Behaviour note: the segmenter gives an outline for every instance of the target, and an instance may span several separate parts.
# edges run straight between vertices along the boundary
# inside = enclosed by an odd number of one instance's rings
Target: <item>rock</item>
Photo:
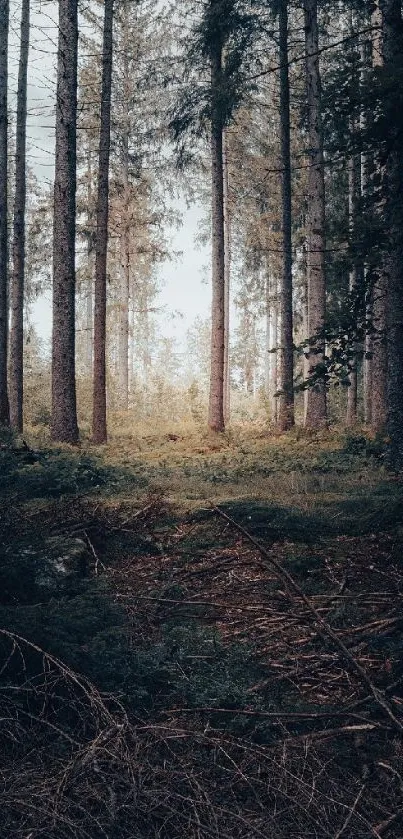
[[[56,590],[84,577],[87,573],[89,556],[87,545],[83,539],[76,537],[57,536],[47,538],[44,543],[44,549],[36,579],[37,585]]]

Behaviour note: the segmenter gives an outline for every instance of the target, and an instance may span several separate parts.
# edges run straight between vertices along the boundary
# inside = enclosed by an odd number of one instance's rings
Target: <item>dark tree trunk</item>
[[[355,156],[348,161],[348,182],[349,194],[348,198],[349,210],[349,225],[350,239],[354,248],[354,243],[359,191],[359,181],[360,175],[359,168],[360,160]],[[357,363],[358,347],[355,343],[353,350],[354,354],[351,363],[351,368],[349,376],[350,384],[348,388],[347,398],[346,427],[353,427],[357,422],[358,388]],[[349,276],[349,289],[351,294],[355,294],[359,273],[359,267],[356,260],[353,255],[353,264]]]
[[[53,326],[52,349],[52,415],[51,432],[53,440],[75,444],[78,440],[75,376],[75,285],[76,153],[77,87],[77,43],[78,39],[77,16],[77,0],[59,0],[58,53],[56,108],[56,138],[53,242]]]
[[[386,340],[387,292],[388,281],[386,263],[374,273],[372,295],[372,323],[374,331],[372,338],[371,415],[371,428],[376,433],[384,433],[386,429],[387,411],[387,344]],[[382,68],[384,63],[382,30],[383,26],[383,18],[379,0],[376,1],[372,16],[372,61],[373,67]],[[383,163],[378,161],[377,171],[384,182],[385,174]]]
[[[363,416],[365,425],[370,425],[372,412],[371,400],[372,388],[372,334],[367,330],[364,339],[363,368]],[[360,183],[361,197],[365,200],[368,192],[369,176],[369,160],[367,152],[363,150],[360,157]],[[360,46],[360,60],[361,64],[360,79],[360,83],[362,87],[366,84],[368,76],[368,71],[370,64],[370,41],[364,41]],[[372,304],[370,292],[368,290],[366,302],[366,320],[368,324],[372,321]],[[364,108],[362,108],[360,115],[360,128],[361,134],[365,133],[367,129],[367,122]],[[362,269],[363,271],[363,279],[366,285],[368,281],[368,267],[364,264]]]
[[[223,139],[223,182],[224,222],[224,234],[225,238],[224,257],[224,337],[225,341],[224,356],[224,421],[226,425],[230,420],[231,405],[230,404],[230,367],[229,344],[230,314],[230,289],[231,267],[231,217],[230,212],[229,179],[228,146],[226,133],[224,130]]]
[[[110,124],[111,108],[113,4],[113,0],[105,0],[104,13],[102,90],[101,91],[101,112],[98,177],[97,214],[95,282],[94,331],[93,423],[93,442],[102,445],[107,439],[106,404],[106,293],[109,193]]]
[[[396,125],[391,126],[390,143],[385,169],[385,220],[388,233],[388,249],[385,255],[385,272],[387,280],[387,345],[388,361],[387,394],[388,400],[387,429],[390,442],[390,458],[392,467],[401,472],[403,468],[403,282],[403,208],[402,204],[403,186],[403,164],[401,122],[401,117],[397,107],[392,110],[396,113]],[[383,18],[383,54],[385,70],[389,78],[400,79],[403,62],[403,24],[400,0],[381,0],[380,6]],[[396,104],[402,101],[397,79],[391,95],[396,97]]]
[[[319,67],[319,45],[317,11],[317,0],[304,0],[305,41],[309,147],[308,153],[309,159],[307,201],[308,293],[308,332],[310,338],[315,338],[323,329],[325,318],[325,204],[323,138],[321,107],[321,81]],[[326,392],[324,379],[319,375],[315,386],[307,389],[305,426],[312,429],[318,429],[326,425]],[[318,337],[309,357],[309,375],[313,374],[316,367],[324,362],[324,341]]]
[[[211,59],[211,89],[212,93],[211,138],[212,188],[212,304],[211,361],[209,410],[209,428],[216,432],[224,432],[224,374],[225,320],[225,262],[224,258],[225,246],[224,223],[223,166],[223,123],[220,102],[220,94],[222,83],[222,46],[218,43],[212,48]]]
[[[291,194],[290,118],[290,101],[288,59],[288,23],[287,0],[281,0],[279,7],[279,45],[280,67],[280,125],[281,147],[282,183],[282,255],[283,259],[282,270],[281,297],[281,329],[279,363],[280,361],[280,387],[278,427],[280,431],[288,431],[294,424],[293,352],[292,251],[292,232],[291,225],[292,217]]]
[[[21,14],[21,38],[17,98],[16,148],[16,162],[13,237],[13,268],[11,288],[10,370],[9,396],[10,400],[10,419],[12,427],[20,433],[23,429],[23,334],[25,255],[25,217],[26,195],[26,129],[27,107],[27,79],[30,20],[30,0],[23,0]]]
[[[8,145],[8,115],[7,111],[8,55],[9,5],[9,0],[0,0],[0,424],[6,426],[9,422],[9,408],[7,386],[7,356],[8,334],[8,249],[7,226],[8,189],[7,177]]]
[[[118,344],[119,366],[119,406],[122,411],[127,411],[129,402],[129,336],[130,330],[129,319],[131,276],[131,245],[130,212],[129,155],[129,116],[127,111],[122,140],[123,150],[122,163],[123,199],[123,229],[121,239],[120,293],[119,306],[119,340]],[[124,74],[128,81],[128,67]]]

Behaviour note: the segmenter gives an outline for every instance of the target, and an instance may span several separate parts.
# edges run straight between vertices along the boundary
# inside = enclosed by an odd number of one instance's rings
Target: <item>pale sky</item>
[[[182,256],[162,264],[157,271],[161,280],[162,290],[156,304],[165,310],[165,314],[160,317],[161,331],[168,336],[184,334],[197,315],[207,317],[210,311],[211,295],[208,266],[210,261],[209,247],[196,246],[195,239],[202,221],[203,208],[196,206],[187,209],[184,201],[178,201],[183,215],[183,226],[178,230],[167,231],[171,242],[172,252],[182,252]],[[54,137],[55,68],[57,44],[57,4],[52,0],[37,0],[33,4],[31,14],[31,40],[28,76],[28,122],[27,126],[28,160],[41,182],[51,184],[53,179]],[[17,81],[19,44],[20,2],[12,0],[10,17],[11,39],[9,58],[10,88],[11,96],[15,93]],[[51,336],[51,302],[50,294],[37,301],[32,310],[32,318],[45,342]],[[169,318],[169,312],[182,312],[183,318]]]

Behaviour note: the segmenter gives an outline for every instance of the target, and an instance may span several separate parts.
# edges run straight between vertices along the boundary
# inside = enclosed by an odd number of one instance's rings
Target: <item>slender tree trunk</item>
[[[276,426],[278,419],[278,397],[275,395],[278,390],[278,292],[276,279],[268,272],[266,291],[267,330],[268,352],[268,392],[271,420],[272,424]]]
[[[211,79],[212,101],[211,134],[212,190],[212,316],[211,339],[211,362],[209,412],[209,428],[216,432],[224,432],[224,390],[225,304],[225,263],[224,259],[225,247],[224,222],[223,167],[223,126],[220,102],[220,94],[222,83],[222,46],[216,45],[212,51],[211,60]]]
[[[86,364],[88,371],[88,375],[92,375],[93,371],[93,308],[94,304],[93,293],[93,253],[94,245],[92,225],[93,190],[92,177],[92,152],[90,143],[89,141],[87,152],[87,175],[88,179],[87,190],[87,217],[88,229],[87,256],[89,271],[88,285],[86,299],[86,337],[85,348]]]
[[[372,338],[372,379],[371,402],[371,428],[376,433],[382,433],[386,430],[387,407],[387,361],[386,328],[387,280],[385,265],[374,275],[372,295],[372,320],[374,331]],[[381,68],[383,63],[382,12],[378,1],[372,16],[373,32],[372,46],[373,66]],[[377,167],[384,181],[385,173],[381,164]]]
[[[127,6],[125,2],[124,7],[125,18],[124,29],[123,81],[124,109],[124,120],[122,142],[123,221],[123,227],[121,243],[121,290],[119,304],[119,398],[121,410],[127,411],[129,404],[129,371],[130,303],[131,271],[131,226],[130,209],[131,201],[129,177],[129,134],[130,130],[129,113],[129,98],[130,84],[127,40],[128,36]]]
[[[75,368],[75,282],[76,160],[77,80],[77,48],[78,38],[77,15],[77,0],[59,0],[58,57],[56,106],[56,138],[53,239],[53,325],[52,348],[52,415],[51,432],[53,440],[75,444],[78,440],[78,431],[76,407]]]
[[[113,0],[105,0],[104,11],[103,56],[100,133],[98,177],[96,251],[95,274],[94,337],[93,413],[93,442],[102,445],[107,439],[106,400],[106,301],[109,189],[110,128],[111,106],[113,6]]]
[[[293,375],[294,371],[293,354],[293,304],[292,295],[293,291],[292,270],[292,235],[291,172],[290,131],[290,99],[288,61],[288,21],[287,0],[281,0],[279,7],[279,45],[280,67],[280,124],[281,146],[282,182],[282,258],[281,309],[280,366],[280,382],[279,413],[278,423],[280,431],[288,431],[294,424],[294,398]]]
[[[119,359],[118,363],[119,367],[118,373],[119,385],[119,401],[121,411],[128,411],[129,375],[129,337],[130,329],[129,318],[130,296],[130,232],[126,222],[121,243],[120,297],[119,302],[119,331],[118,354]]]
[[[8,169],[8,99],[7,95],[8,75],[8,41],[9,19],[9,0],[0,0],[0,425],[9,425],[9,408],[7,386],[8,315],[8,242],[7,229],[8,187],[7,177]]]
[[[367,330],[364,339],[363,370],[363,406],[364,422],[367,426],[371,423],[372,377],[372,334]],[[366,151],[362,151],[360,159],[361,167],[360,177],[361,189],[361,198],[365,200],[368,190],[368,156]],[[366,41],[360,45],[361,72],[360,77],[361,86],[365,85],[367,77],[367,70],[369,62],[369,52],[370,42]],[[372,304],[369,289],[366,294],[366,321],[368,325],[372,320]],[[360,115],[360,130],[363,135],[366,130],[366,120],[364,108]],[[366,288],[368,288],[368,268],[364,263],[363,270],[363,278]]]
[[[359,158],[355,156],[348,161],[348,173],[349,195],[348,199],[349,207],[349,223],[350,241],[354,244],[356,221],[358,208],[359,182],[360,175],[359,166]],[[359,348],[355,342],[353,349],[354,354],[351,363],[351,368],[349,376],[350,384],[348,388],[347,399],[346,426],[351,427],[357,424],[358,390],[358,386],[357,365]],[[359,272],[359,267],[356,259],[354,255],[354,263],[350,271],[349,278],[349,289],[351,294],[355,294],[357,285]]]
[[[224,339],[225,343],[224,348],[224,420],[226,425],[230,419],[230,368],[229,345],[230,321],[230,286],[231,264],[231,221],[230,214],[229,181],[228,144],[226,130],[223,133],[223,191],[224,227],[224,237],[225,241],[224,248]]]
[[[265,355],[264,372],[265,394],[268,401],[270,400],[270,381],[271,359],[270,353],[271,347],[271,335],[270,331],[271,323],[270,292],[270,281],[269,270],[267,269],[265,281]]]
[[[403,471],[403,271],[403,209],[402,205],[403,185],[403,149],[399,114],[396,119],[396,124],[391,127],[391,142],[385,168],[385,220],[388,233],[388,247],[385,257],[385,272],[387,279],[387,304],[388,400],[387,429],[390,442],[390,463],[396,471]],[[383,54],[385,69],[391,76],[399,69],[397,78],[400,79],[403,62],[403,20],[400,0],[381,0],[381,8],[383,19]],[[399,103],[401,94],[395,81],[396,88],[391,94]]]
[[[304,0],[305,43],[307,91],[309,147],[309,161],[307,197],[308,203],[307,213],[308,253],[308,325],[309,337],[313,338],[320,333],[324,326],[325,316],[325,201],[324,174],[323,139],[321,108],[321,83],[319,67],[319,47],[317,9],[317,0]],[[315,385],[307,390],[305,426],[312,429],[318,429],[326,425],[326,391],[324,378],[320,375]],[[323,364],[325,351],[324,340],[319,337],[310,352],[310,376],[318,365]]]
[[[23,0],[21,11],[21,33],[17,99],[16,150],[15,190],[13,232],[13,269],[11,287],[10,369],[9,395],[10,399],[10,420],[12,428],[21,433],[23,429],[23,326],[24,304],[25,248],[26,167],[26,129],[27,107],[27,78],[29,43],[30,13],[30,0]]]

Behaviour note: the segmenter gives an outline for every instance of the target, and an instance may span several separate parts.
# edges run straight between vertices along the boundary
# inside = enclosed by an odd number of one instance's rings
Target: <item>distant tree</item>
[[[113,8],[114,0],[105,0],[102,62],[103,66],[101,93],[101,114],[98,171],[97,224],[96,239],[95,286],[94,329],[94,366],[93,389],[93,441],[98,444],[105,443],[107,439],[106,404],[106,299],[109,187],[110,126],[111,110],[112,48]]]
[[[288,15],[287,0],[280,0],[278,8],[279,20],[280,107],[280,129],[281,151],[282,185],[282,270],[281,293],[281,331],[279,359],[280,363],[280,388],[278,424],[280,431],[288,431],[294,424],[294,394],[293,379],[294,375],[293,352],[293,293],[292,270],[292,213],[291,190],[291,151],[290,128],[290,100],[288,44]]]
[[[208,12],[211,16],[209,23],[209,55],[211,70],[211,182],[212,196],[211,200],[212,222],[212,311],[211,342],[211,365],[209,411],[209,425],[212,431],[222,432],[225,426],[224,417],[224,371],[225,349],[225,257],[223,135],[225,123],[225,109],[223,108],[222,95],[224,79],[223,64],[223,53],[225,42],[221,4],[215,0],[211,0]]]
[[[10,381],[9,385],[10,405],[10,419],[12,427],[20,433],[23,429],[23,329],[25,273],[25,219],[26,197],[26,131],[27,109],[27,80],[30,20],[30,0],[22,0],[21,15],[21,30],[20,53],[17,96],[16,153],[13,240],[13,266],[11,282],[11,318],[10,341]]]
[[[75,444],[78,440],[78,430],[76,404],[75,361],[75,292],[76,158],[77,84],[77,45],[78,37],[77,14],[77,0],[59,0],[58,51],[56,105],[56,142],[55,165],[53,245],[53,325],[52,348],[52,411],[51,432],[53,440]]]
[[[8,78],[8,41],[9,19],[9,0],[0,0],[0,424],[9,424],[9,408],[7,386],[8,305],[8,246],[7,223],[8,195],[8,113],[7,108],[8,98],[7,94]]]
[[[385,433],[387,418],[387,345],[386,338],[387,316],[387,290],[388,278],[385,266],[377,263],[373,272],[372,305],[371,315],[374,332],[372,343],[372,360],[371,399],[371,428],[376,433]],[[383,47],[383,20],[380,2],[376,1],[372,15],[372,61],[376,76],[383,73],[382,67],[385,59]],[[384,164],[379,155],[379,142],[375,151],[376,167],[376,177],[382,180],[384,176]]]

